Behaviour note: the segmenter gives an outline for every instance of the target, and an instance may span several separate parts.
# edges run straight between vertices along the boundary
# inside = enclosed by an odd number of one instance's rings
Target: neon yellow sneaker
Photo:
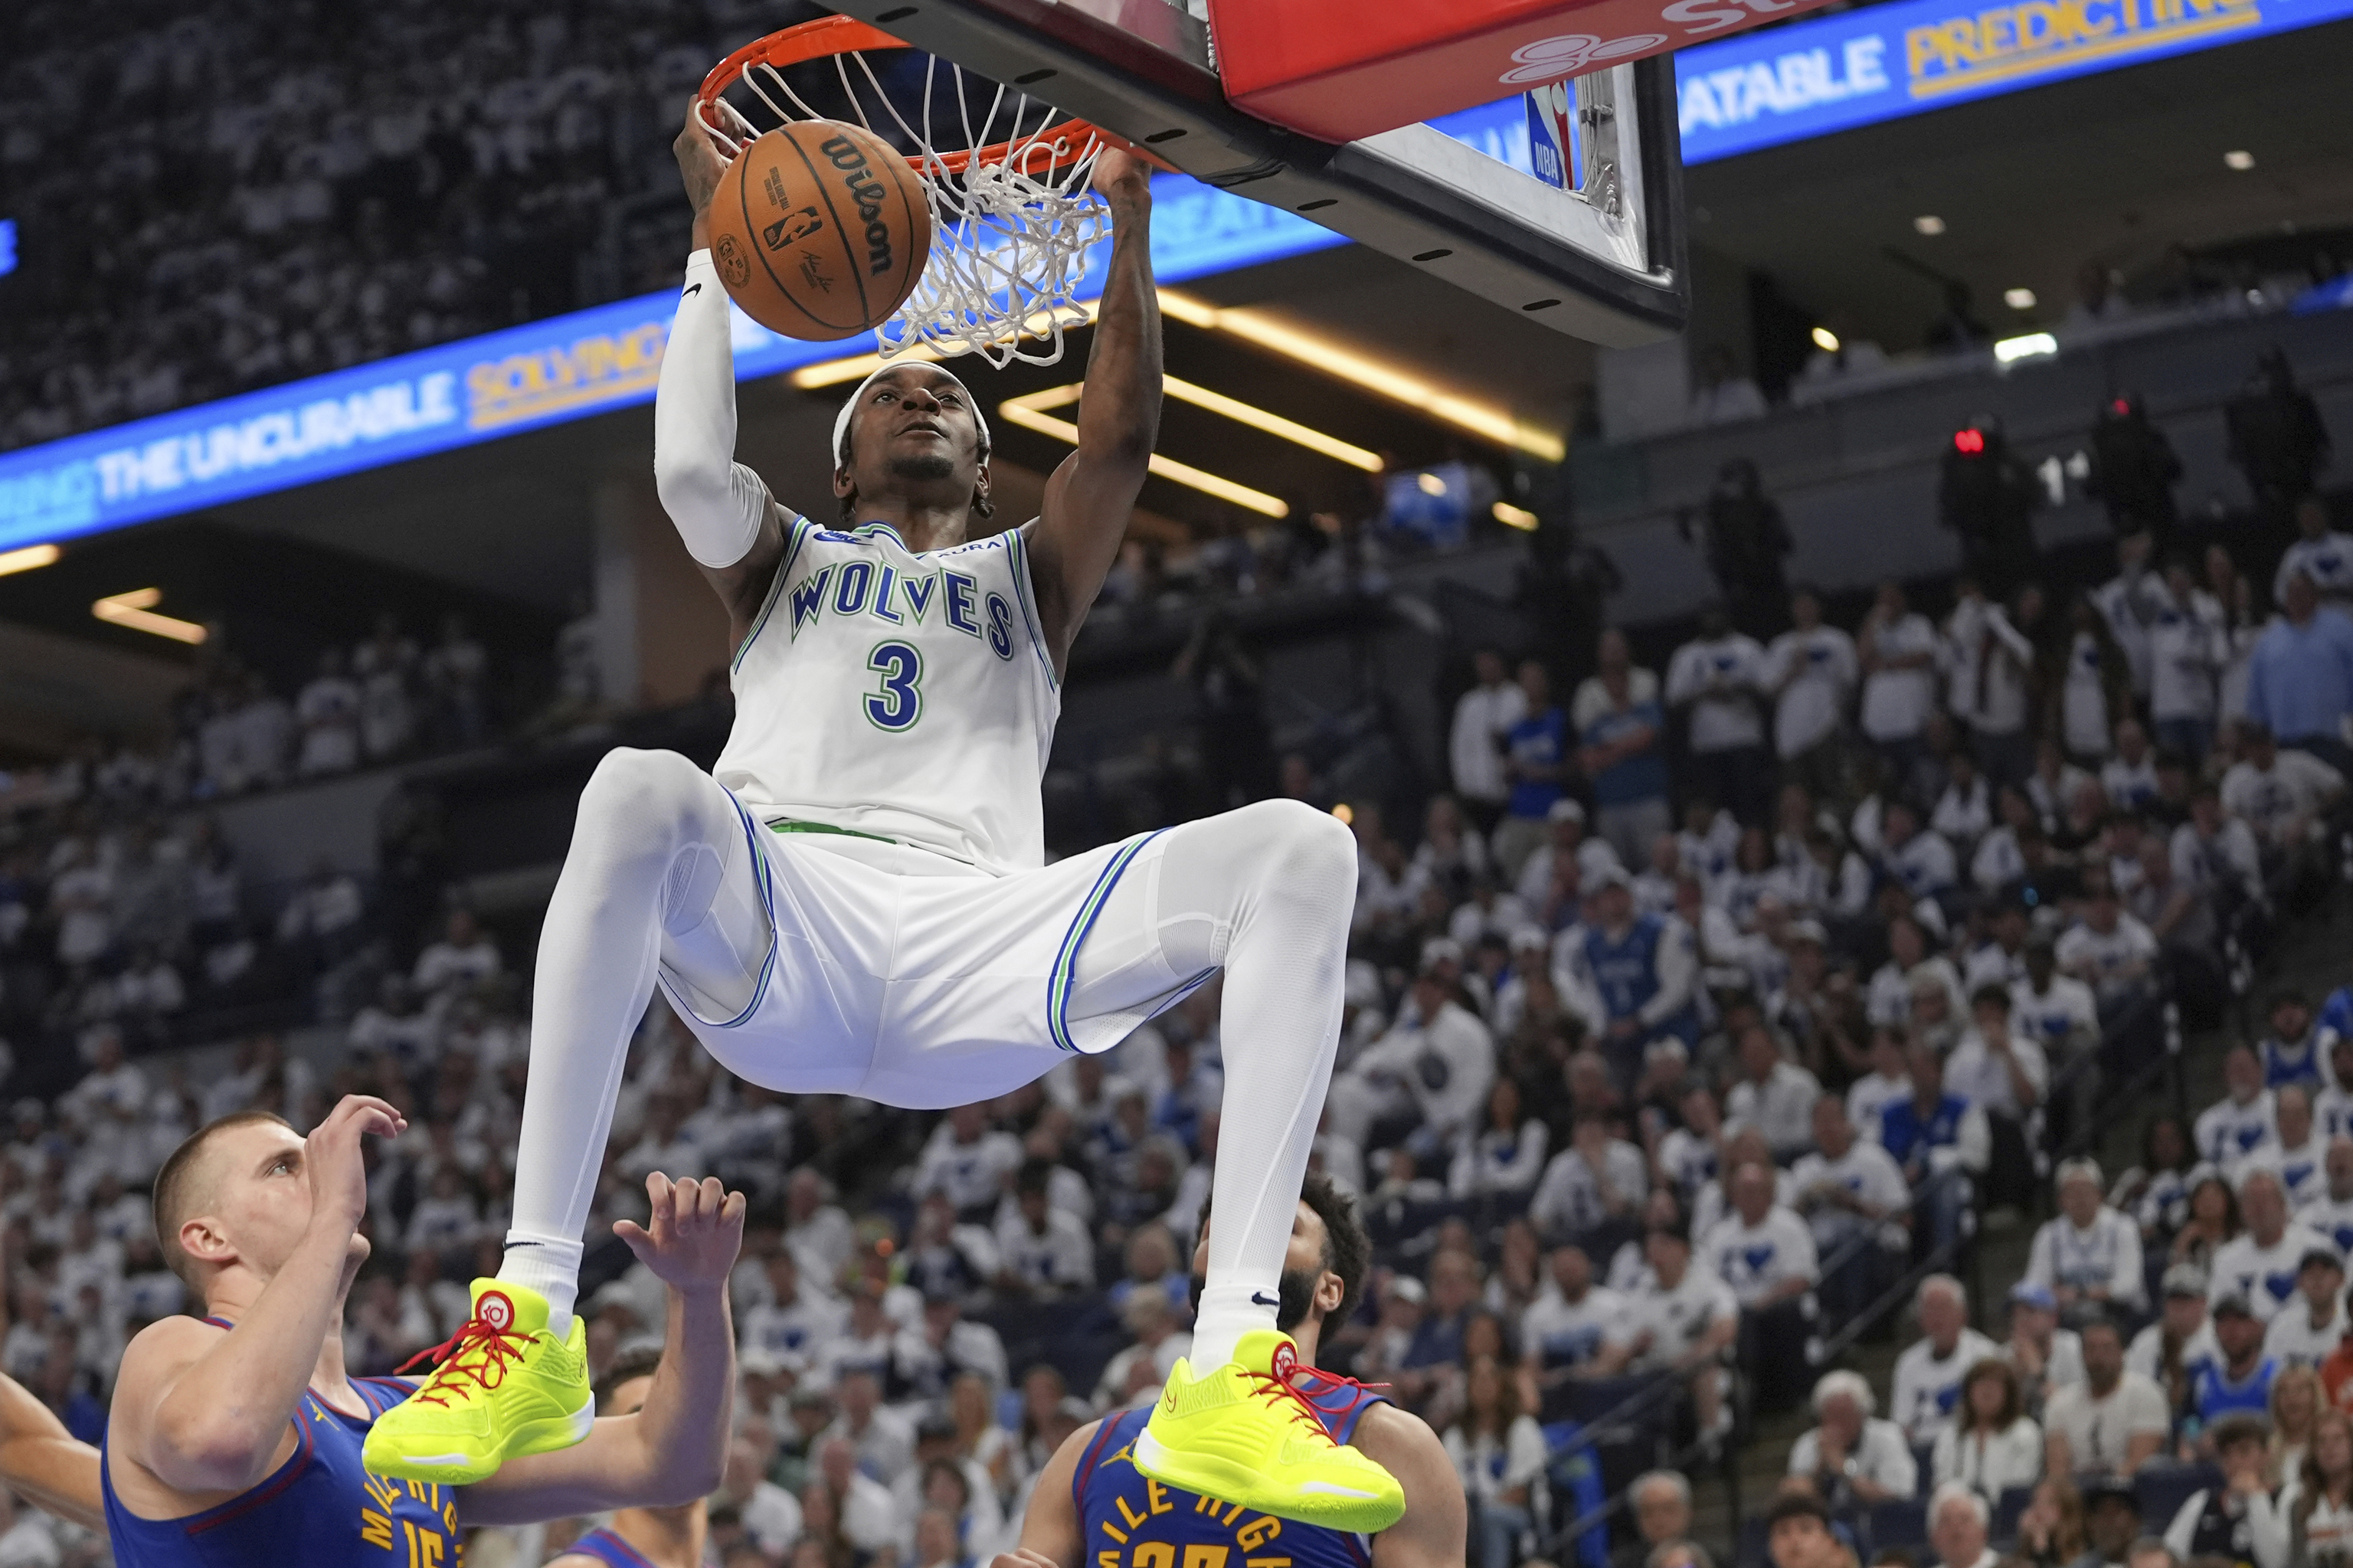
[[[1406,1509],[1402,1488],[1387,1468],[1329,1436],[1312,1406],[1289,1381],[1298,1363],[1291,1338],[1271,1329],[1243,1335],[1232,1361],[1197,1376],[1187,1361],[1177,1361],[1131,1456],[1137,1470],[1166,1484],[1307,1524],[1359,1533],[1373,1534],[1395,1523]]]
[[[473,1314],[450,1340],[416,1359],[443,1358],[430,1380],[374,1423],[364,1444],[363,1463],[368,1472],[457,1487],[483,1480],[509,1458],[567,1448],[584,1439],[594,1421],[594,1401],[586,1365],[585,1323],[575,1315],[566,1341],[547,1331],[548,1302],[537,1290],[483,1277],[471,1285]]]

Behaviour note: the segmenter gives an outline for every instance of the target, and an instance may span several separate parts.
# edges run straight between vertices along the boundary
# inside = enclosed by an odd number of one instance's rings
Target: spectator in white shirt
[[[1023,1161],[1022,1142],[1010,1133],[990,1128],[986,1103],[953,1107],[929,1138],[919,1156],[910,1192],[918,1199],[936,1190],[945,1194],[960,1217],[969,1222],[986,1223],[992,1218],[1006,1181]]]
[[[1409,1145],[1415,1159],[1440,1171],[1448,1170],[1453,1147],[1483,1119],[1495,1071],[1495,1050],[1488,1027],[1453,1000],[1447,954],[1441,949],[1426,952],[1421,969],[1395,1024],[1335,1079],[1327,1102],[1328,1129],[1361,1147],[1373,1124],[1385,1115],[1409,1112],[1419,1117]]]
[[[1969,727],[1981,769],[1996,785],[2021,783],[2033,768],[2033,739],[2028,725],[2030,680],[2036,658],[2033,645],[2012,623],[2005,609],[1988,600],[1976,582],[1965,577],[1956,585],[1957,603],[1947,622],[1945,641],[1948,704],[1953,715]]]
[[[1531,1202],[1527,1216],[1542,1236],[1567,1238],[1588,1236],[1607,1222],[1629,1220],[1639,1213],[1649,1189],[1647,1169],[1641,1149],[1610,1136],[1609,1118],[1599,1108],[1588,1107],[1576,1114],[1571,1146],[1551,1158]]]
[[[2012,1027],[2042,1046],[2047,1059],[2063,1064],[2099,1043],[2100,1026],[2096,1001],[2088,984],[2058,971],[2054,943],[2045,936],[2030,937],[2022,949],[2024,975],[2010,986]]]
[[[1774,747],[1782,762],[1784,781],[1801,782],[1816,796],[1830,794],[1839,782],[1839,759],[1831,743],[1841,733],[1846,708],[1860,673],[1853,641],[1842,630],[1823,624],[1820,595],[1810,588],[1799,587],[1788,601],[1793,628],[1776,638],[1765,654],[1758,674],[1758,685],[1775,696]]]
[[[2296,1213],[2298,1221],[2341,1249],[2353,1248],[2353,1139],[2341,1130],[2331,1137],[2325,1156],[2326,1190]],[[2348,1042],[2348,1050],[2353,1050],[2353,1042]]]
[[[1067,1210],[1051,1205],[1050,1193],[1053,1167],[1047,1160],[1032,1159],[1019,1166],[1013,1187],[1014,1206],[998,1218],[996,1234],[1001,1261],[1000,1287],[1019,1295],[1052,1297],[1092,1288],[1095,1279],[1093,1245],[1085,1224]]]
[[[2055,1177],[2060,1213],[2039,1228],[2033,1239],[2024,1279],[2051,1292],[2058,1307],[2067,1312],[2095,1305],[2137,1316],[2147,1307],[2139,1227],[2130,1218],[2104,1204],[2105,1183],[2097,1162],[2084,1157],[2063,1161]]]
[[[2299,1263],[2296,1297],[2283,1305],[2265,1328],[2263,1352],[2284,1365],[2318,1366],[2334,1353],[2350,1328],[2344,1296],[2344,1265],[2333,1248],[2325,1245],[2307,1252]]]
[[[1790,1158],[1812,1146],[1813,1107],[1822,1090],[1813,1074],[1783,1056],[1770,1031],[1758,1022],[1742,1030],[1737,1049],[1743,1076],[1728,1091],[1725,1109],[1725,1122],[1732,1127],[1755,1126],[1778,1159]]]
[[[1921,733],[1935,705],[1935,678],[1939,640],[1929,620],[1911,609],[1903,586],[1892,580],[1882,583],[1858,635],[1857,653],[1863,678],[1859,727],[1876,747],[1889,756],[1897,779],[1907,778],[1921,748]]]
[[[1911,1098],[1913,1090],[1908,1073],[1905,1035],[1900,1026],[1876,1023],[1871,1030],[1869,1054],[1872,1071],[1849,1085],[1846,1101],[1847,1118],[1860,1136],[1877,1143],[1883,1112],[1888,1105]]]
[[[1542,1119],[1522,1116],[1522,1094],[1515,1079],[1498,1075],[1489,1092],[1486,1128],[1460,1145],[1450,1175],[1450,1192],[1457,1200],[1532,1192],[1546,1168],[1548,1130]]]
[[[1956,750],[1947,759],[1947,784],[1931,811],[1928,827],[1961,854],[1968,854],[1993,825],[1993,801],[1989,784],[1978,771],[1973,758],[1967,751]]]
[[[1792,1444],[1787,1473],[1815,1478],[1818,1490],[1836,1510],[1842,1504],[1868,1506],[1915,1497],[1918,1489],[1918,1465],[1904,1432],[1895,1423],[1876,1417],[1874,1397],[1868,1383],[1855,1372],[1841,1370],[1826,1373],[1815,1385],[1811,1403],[1818,1425]]]
[[[856,1446],[841,1436],[826,1436],[817,1443],[819,1473],[839,1505],[841,1533],[857,1551],[867,1554],[895,1552],[901,1532],[897,1508],[888,1488],[860,1468]]]
[[[1653,1224],[1646,1234],[1642,1250],[1651,1269],[1647,1279],[1628,1297],[1626,1339],[1605,1346],[1599,1370],[1602,1376],[1615,1376],[1626,1371],[1690,1372],[1721,1361],[1738,1333],[1740,1307],[1729,1287],[1696,1258],[1687,1233],[1675,1224]],[[1719,1433],[1728,1414],[1724,1404],[1723,1371],[1718,1367],[1689,1382],[1700,1432]]]
[[[2260,1144],[2276,1139],[2275,1107],[2272,1093],[2264,1087],[2262,1065],[2253,1048],[2242,1044],[2232,1047],[2222,1062],[2227,1097],[2200,1113],[2194,1125],[2193,1140],[2200,1159],[2225,1172],[2232,1172]]]
[[[2195,767],[2201,765],[2213,742],[2218,707],[2218,678],[2230,652],[2221,602],[2198,586],[2187,561],[2175,560],[2165,567],[2165,606],[2149,630],[2151,671],[2150,713],[2160,744]]]
[[[1863,1249],[1821,1280],[1821,1308],[1833,1322],[1851,1317],[1884,1282],[1880,1263],[1905,1245],[1912,1192],[1900,1167],[1879,1143],[1859,1138],[1841,1099],[1827,1094],[1816,1098],[1810,1118],[1814,1151],[1797,1159],[1788,1174],[1790,1206],[1808,1220],[1820,1258],[1829,1259],[1857,1235],[1874,1235],[1878,1245]]]
[[[1511,787],[1503,755],[1503,736],[1527,713],[1525,694],[1509,677],[1504,659],[1495,650],[1482,648],[1473,654],[1475,683],[1458,699],[1453,712],[1449,744],[1449,757],[1455,791],[1482,832],[1491,832],[1500,818]]]
[[[2159,1452],[2172,1426],[2165,1393],[2154,1383],[2126,1368],[2122,1339],[2115,1323],[2102,1315],[2087,1320],[2080,1331],[2085,1379],[2054,1390],[2045,1408],[2046,1468],[2051,1477],[2066,1477],[2079,1470],[2098,1470],[2128,1477]]]
[[[2159,948],[2155,938],[2145,924],[2123,910],[2115,887],[2104,874],[2094,876],[2079,921],[2058,938],[2054,950],[2059,968],[2091,986],[2104,1022],[2111,1022],[2146,993]]]
[[[1754,640],[1733,630],[1727,610],[1713,602],[1701,610],[1699,638],[1676,649],[1669,663],[1665,696],[1670,707],[1688,711],[1688,755],[1691,789],[1727,809],[1740,821],[1758,821],[1765,812],[1766,766],[1765,736],[1759,704],[1765,652]]]
[[[1967,1298],[1961,1282],[1948,1275],[1934,1275],[1922,1281],[1915,1295],[1915,1310],[1924,1337],[1899,1354],[1893,1372],[1891,1414],[1915,1446],[1933,1443],[1949,1424],[1965,1374],[1979,1361],[1999,1356],[1999,1347],[1989,1339],[1967,1326]]]
[[[1776,1202],[1776,1178],[1768,1167],[1750,1162],[1735,1170],[1728,1188],[1733,1212],[1717,1223],[1702,1246],[1703,1256],[1733,1291],[1745,1311],[1755,1312],[1802,1297],[1815,1283],[1817,1255],[1810,1229],[1797,1214]]]
[[[360,752],[359,715],[360,689],[344,673],[341,650],[330,648],[320,653],[317,674],[301,690],[295,714],[302,731],[295,771],[306,778],[347,771],[358,766]]]
[[[2017,1372],[2007,1361],[1992,1356],[1971,1366],[1963,1377],[1951,1422],[1936,1436],[1931,1457],[1931,1479],[1939,1488],[1957,1483],[1990,1502],[1997,1502],[2009,1489],[2032,1486],[2042,1478],[2045,1457],[2042,1428],[2027,1414]]]
[[[2274,1120],[2272,1134],[2246,1155],[2241,1171],[2265,1168],[2279,1176],[2292,1211],[2299,1210],[2326,1191],[2326,1143],[2315,1134],[2310,1093],[2303,1085],[2291,1083],[2272,1091]]]
[[[2220,789],[2220,800],[2229,814],[2248,823],[2268,866],[2304,859],[2314,853],[2324,814],[2344,796],[2347,782],[2338,771],[2309,752],[2280,747],[2268,729],[2253,720],[2240,721],[2238,758],[2224,774]]]
[[[2299,537],[2284,552],[2274,574],[2274,603],[2284,603],[2289,582],[2300,572],[2310,579],[2324,603],[2344,609],[2353,602],[2353,536],[2330,529],[2327,504],[2317,496],[2305,498],[2296,508],[2295,519]]]
[[[1528,853],[1521,867],[1514,892],[1522,907],[1535,915],[1550,907],[1553,890],[1563,884],[1560,867],[1573,862],[1583,889],[1590,891],[1603,872],[1620,868],[1618,853],[1607,840],[1587,836],[1585,809],[1576,799],[1564,797],[1546,810],[1546,840]]]
[[[2050,1082],[2048,1064],[2039,1044],[2016,1033],[2011,1021],[2010,992],[1999,984],[1982,987],[1971,1000],[1972,1030],[1963,1037],[1946,1062],[1944,1078],[1947,1089],[1985,1110],[1989,1116],[2021,1123],[2041,1102]]]
[[[2242,1296],[2257,1319],[2267,1324],[2295,1295],[2305,1255],[2315,1250],[2335,1251],[2332,1244],[2290,1218],[2284,1189],[2275,1172],[2256,1167],[2244,1172],[2238,1184],[2238,1198],[2247,1230],[2216,1250],[2211,1272],[2210,1306],[2227,1295]]]
[[[2080,1337],[2075,1332],[2059,1328],[2059,1305],[2048,1288],[2022,1279],[2008,1294],[2009,1335],[2000,1352],[2019,1375],[2029,1408],[2042,1408],[2050,1389],[2082,1381],[2084,1374]]]
[[[1956,885],[1957,878],[1957,862],[1952,847],[1937,832],[1921,829],[1916,810],[1906,800],[1889,801],[1883,813],[1883,867],[1915,899],[1927,898]]]
[[[1580,1247],[1571,1245],[1554,1248],[1546,1287],[1525,1310],[1518,1329],[1528,1372],[1542,1381],[1590,1373],[1606,1344],[1623,1340],[1627,1336],[1624,1301],[1616,1292],[1593,1283],[1590,1258]]]

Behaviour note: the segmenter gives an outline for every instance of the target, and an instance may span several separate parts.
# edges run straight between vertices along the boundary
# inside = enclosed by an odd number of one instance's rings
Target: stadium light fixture
[[[0,577],[49,567],[61,557],[60,547],[53,544],[43,544],[0,552]]]
[[[1384,464],[1377,453],[1173,376],[1163,376],[1166,395],[1285,440],[1365,471],[1378,472]]]
[[[2003,297],[2005,304],[2010,309],[2022,312],[2033,309],[2037,302],[2037,296],[2031,289],[2023,287],[2014,287],[2005,291]]]
[[[1913,219],[1913,226],[1916,233],[1927,237],[1940,236],[1946,232],[1947,227],[1945,220],[1937,215],[1921,215]]]
[[[2255,160],[2252,152],[2244,150],[2233,150],[2224,153],[2223,158],[2226,167],[2235,172],[2244,172],[2252,170],[2255,165]]]
[[[1817,325],[1810,330],[1810,337],[1815,346],[1824,352],[1834,354],[1841,349],[1841,341],[1834,333],[1824,327]]]
[[[111,595],[93,602],[92,616],[103,621],[193,645],[202,645],[208,638],[208,630],[201,624],[154,612],[153,607],[162,600],[163,590],[152,587]]]
[[[1538,528],[1540,521],[1535,513],[1500,500],[1492,507],[1492,514],[1497,522],[1518,530],[1531,532]]]
[[[1148,460],[1149,472],[1271,518],[1288,517],[1291,507],[1279,498],[1155,452]],[[1079,389],[1075,384],[1003,401],[998,407],[998,414],[1006,422],[1076,446],[1079,435],[1077,425],[1043,412],[1041,407],[1061,407],[1076,400]]]
[[[2024,358],[2056,355],[2059,344],[2050,333],[2035,333],[1997,341],[1993,345],[1993,352],[1998,362],[2005,366]]]

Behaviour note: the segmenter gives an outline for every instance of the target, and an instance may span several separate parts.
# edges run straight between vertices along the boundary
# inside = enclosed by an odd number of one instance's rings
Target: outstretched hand
[[[740,1250],[747,1202],[741,1192],[728,1192],[715,1177],[675,1182],[659,1171],[649,1174],[646,1183],[651,1209],[649,1228],[627,1220],[617,1221],[613,1231],[652,1272],[671,1288],[689,1295],[724,1287]]]
[[[1118,147],[1105,146],[1100,153],[1090,179],[1091,187],[1116,207],[1127,201],[1148,200],[1150,193],[1149,178],[1152,167],[1140,156]]]
[[[368,1207],[367,1178],[360,1140],[364,1134],[393,1138],[406,1128],[406,1118],[390,1103],[371,1096],[349,1094],[305,1139],[301,1166],[311,1190],[312,1224],[334,1227],[346,1236],[357,1228]]]

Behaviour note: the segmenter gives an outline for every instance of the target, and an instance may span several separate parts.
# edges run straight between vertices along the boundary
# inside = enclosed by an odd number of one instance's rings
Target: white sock
[[[511,1229],[506,1238],[506,1249],[497,1277],[503,1282],[533,1289],[545,1297],[549,1305],[548,1329],[560,1341],[569,1336],[584,1250],[581,1240],[531,1235]]]
[[[742,842],[743,823],[724,789],[678,754],[616,748],[602,760],[578,802],[574,836],[542,930],[534,976],[529,1075],[521,1127],[508,1245],[499,1277],[542,1291],[551,1302],[550,1328],[561,1335],[569,1330],[585,1235],[629,1042],[648,1005],[667,916],[688,883],[708,902],[708,880],[675,874]]]
[[[1241,1278],[1240,1270],[1227,1270],[1224,1277],[1203,1287],[1187,1360],[1196,1376],[1232,1361],[1240,1338],[1251,1331],[1277,1327],[1277,1307],[1266,1303],[1279,1301],[1278,1277],[1271,1275],[1261,1280]]]
[[[1214,1181],[1207,1283],[1188,1360],[1197,1372],[1226,1363],[1244,1332],[1275,1326],[1277,1289],[1319,1116],[1328,1090],[1342,1013],[1346,941],[1355,893],[1356,853],[1352,835],[1336,820],[1291,800],[1262,802],[1171,829],[1150,875],[1123,878],[1101,927],[1148,933],[1169,973],[1184,979],[1222,965],[1224,975],[1220,1028],[1225,1081]],[[1092,939],[1079,959],[1077,980],[1119,972],[1134,959],[1113,941]]]

